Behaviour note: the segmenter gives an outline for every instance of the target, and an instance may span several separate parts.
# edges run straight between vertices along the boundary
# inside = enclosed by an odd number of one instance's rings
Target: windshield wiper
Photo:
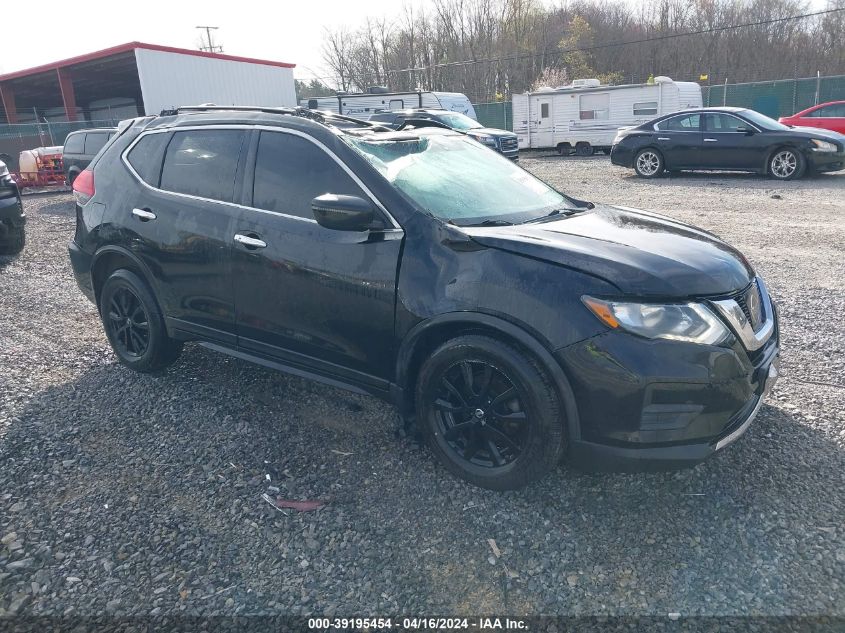
[[[452,219],[448,222],[456,226],[469,227],[476,227],[499,226],[512,226],[515,224],[509,221],[497,219],[487,219],[477,223],[463,224],[456,224]]]
[[[590,207],[561,207],[553,210],[546,215],[524,221],[522,224],[537,222],[542,221],[555,216],[562,216],[567,217],[579,213],[587,211]]]

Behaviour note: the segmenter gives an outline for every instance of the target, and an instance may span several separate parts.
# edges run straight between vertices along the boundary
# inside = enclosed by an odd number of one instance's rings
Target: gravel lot
[[[579,159],[534,154],[523,158],[523,166],[576,197],[651,209],[703,226],[738,246],[765,277],[782,310],[784,377],[747,435],[734,446],[692,471],[640,475],[584,474],[565,467],[525,491],[503,494],[475,489],[454,479],[433,462],[428,450],[395,436],[396,412],[382,402],[275,373],[189,344],[176,367],[160,378],[133,374],[114,362],[94,309],[75,286],[64,245],[73,233],[73,209],[69,194],[26,197],[28,240],[24,254],[0,262],[0,615],[291,614],[550,614],[845,615],[845,221],[845,173],[784,184],[753,176],[704,174],[641,182],[603,157]],[[329,501],[317,512],[280,512],[261,500],[268,472],[284,498]]]

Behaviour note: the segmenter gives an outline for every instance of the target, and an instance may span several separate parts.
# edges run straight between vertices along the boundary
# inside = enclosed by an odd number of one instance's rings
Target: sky
[[[3,52],[0,56],[0,74],[28,68],[133,41],[193,49],[199,46],[200,32],[195,27],[199,25],[219,26],[214,33],[215,43],[222,44],[225,54],[296,63],[295,77],[301,79],[328,76],[321,53],[324,30],[343,27],[351,29],[361,26],[367,16],[399,16],[405,5],[418,11],[431,4],[431,0],[365,0],[361,2],[343,0],[291,1],[263,2],[259,0],[169,0],[145,0],[141,4],[115,0],[87,0],[68,11],[67,4],[49,0],[41,4],[44,19],[15,19],[15,8],[4,10],[15,28],[3,29]],[[827,0],[808,0],[810,10],[823,9]],[[54,3],[59,9],[53,14],[48,7]],[[562,0],[541,0],[546,4],[553,4]]]
[[[200,33],[195,27],[201,24],[220,27],[213,35],[226,54],[295,63],[294,77],[305,79],[326,75],[321,52],[324,29],[361,26],[367,16],[399,16],[403,6],[420,7],[429,3],[425,0],[368,0],[357,2],[336,0],[263,2],[256,0],[205,0],[201,2],[190,0],[146,0],[141,3],[95,0],[85,0],[78,8],[67,10],[67,4],[49,19],[14,19],[14,8],[11,15],[15,28],[3,29],[3,52],[0,56],[0,74],[20,70],[134,41],[193,49],[198,48]],[[48,14],[51,1],[41,5]]]

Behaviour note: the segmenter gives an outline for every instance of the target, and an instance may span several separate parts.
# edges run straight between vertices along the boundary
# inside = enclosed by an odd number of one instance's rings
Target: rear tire
[[[105,332],[113,350],[121,363],[135,371],[147,373],[160,371],[173,364],[178,358],[182,349],[182,343],[171,339],[167,334],[164,319],[153,294],[146,282],[134,272],[126,269],[118,269],[108,277],[100,294],[100,312]]]
[[[634,160],[634,169],[638,176],[645,178],[655,178],[660,176],[666,168],[662,154],[658,151],[650,148],[646,148],[637,153]]]
[[[0,241],[0,254],[5,255],[14,255],[19,253],[24,249],[25,243],[25,228],[22,226],[14,228],[10,228],[9,231],[4,239]]]
[[[804,173],[806,169],[806,161],[801,153],[792,149],[786,148],[782,148],[775,151],[769,159],[768,164],[768,171],[770,176],[775,179],[784,181],[800,178]]]
[[[445,342],[422,364],[416,387],[416,408],[418,425],[438,459],[450,472],[474,485],[494,490],[517,489],[542,477],[558,464],[564,451],[564,419],[557,392],[548,374],[534,358],[509,345],[482,335],[467,335]]]
[[[568,143],[561,143],[557,145],[557,150],[560,156],[569,156],[572,152],[572,146]]]
[[[576,150],[575,148],[576,155],[584,157],[588,157],[594,155],[595,151],[594,147],[588,143],[582,142],[576,144]]]

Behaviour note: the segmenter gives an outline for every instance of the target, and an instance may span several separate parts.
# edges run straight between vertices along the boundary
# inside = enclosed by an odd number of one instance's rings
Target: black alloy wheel
[[[150,339],[149,317],[140,300],[129,287],[122,287],[112,294],[108,310],[108,317],[107,326],[110,336],[116,343],[121,354],[134,358],[139,358],[148,350]]]
[[[459,477],[478,486],[495,490],[516,489],[538,479],[557,465],[565,449],[564,432],[565,421],[557,390],[544,367],[532,356],[506,343],[482,335],[468,334],[446,342],[436,349],[420,368],[415,395],[417,420],[434,453],[447,469]]]
[[[513,382],[499,369],[485,362],[476,360],[465,360],[454,364],[441,374],[438,389],[434,395],[432,405],[436,411],[438,428],[449,447],[460,458],[479,467],[495,469],[504,467],[516,460],[521,454],[528,435],[528,419],[518,391]]]
[[[134,272],[126,269],[118,269],[111,273],[105,282],[98,298],[101,317],[108,340],[119,361],[131,369],[141,372],[155,372],[163,369],[175,362],[181,352],[183,344],[169,337],[159,305],[146,281]]]

